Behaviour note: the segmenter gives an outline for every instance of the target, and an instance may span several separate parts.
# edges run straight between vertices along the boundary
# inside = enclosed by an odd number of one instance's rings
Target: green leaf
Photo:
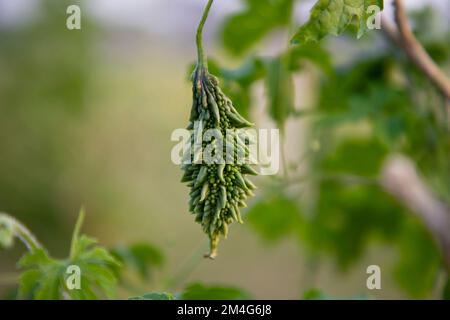
[[[264,77],[265,73],[263,61],[261,58],[255,57],[248,57],[242,64],[242,65],[235,69],[221,68],[220,72],[225,81],[235,81],[241,85],[245,87],[250,85],[256,81]]]
[[[331,255],[336,261],[341,270],[345,271],[364,254],[366,248],[372,239],[389,240],[395,240],[402,221],[403,208],[390,197],[380,190],[379,186],[371,185],[351,184],[347,185],[339,181],[329,180],[320,183],[317,206],[306,228],[306,239],[308,244],[312,246],[312,250],[323,251]]]
[[[44,272],[42,272],[39,281],[39,285],[36,289],[33,299],[38,300],[55,300],[64,298],[63,293],[63,286],[64,288],[63,280],[64,280],[63,276],[65,269],[60,263],[56,263],[51,265],[44,269]]]
[[[44,249],[36,249],[24,255],[17,265],[25,271],[21,274],[19,286],[19,298],[48,299],[55,300],[69,297],[73,299],[96,299],[104,296],[111,298],[114,296],[117,280],[115,271],[121,266],[120,262],[104,248],[97,245],[95,240],[84,235],[79,235],[83,218],[83,214],[81,213],[74,232],[73,241],[71,245],[71,257],[65,260],[57,260],[50,257]],[[67,268],[73,265],[78,266],[80,270],[80,289],[70,289],[66,287],[67,272]]]
[[[27,269],[21,275],[19,281],[19,299],[31,298],[41,300],[50,300],[59,299],[62,297],[63,269],[63,263],[49,257],[43,249],[37,249],[24,255],[17,264],[23,269]]]
[[[37,288],[39,279],[41,275],[41,274],[40,270],[36,269],[31,269],[21,273],[19,281],[19,286],[18,297],[20,298],[27,299],[31,299],[36,288]]]
[[[110,299],[115,295],[115,287],[117,283],[116,272],[117,268],[121,267],[121,263],[109,252],[105,249],[96,245],[96,241],[82,234],[75,245],[75,251],[76,253],[70,262],[71,265],[75,265],[79,267],[81,271],[81,283],[85,285],[80,289],[89,292],[97,292],[97,289]],[[69,290],[69,294],[73,297],[77,297],[75,290]],[[99,296],[94,294],[95,298]]]
[[[341,143],[335,148],[329,150],[327,156],[322,159],[320,163],[321,171],[324,175],[329,174],[345,173],[368,177],[373,177],[377,176],[384,159],[388,151],[386,147],[376,139],[352,138],[354,139],[348,139]]]
[[[164,257],[161,251],[157,248],[148,244],[144,243],[137,243],[130,246],[119,246],[113,249],[111,252],[124,266],[128,266],[134,268],[144,280],[149,278],[151,269],[155,267],[161,267],[164,262]]]
[[[85,277],[81,277],[81,288],[83,289],[77,290],[72,290],[68,291],[69,293],[70,298],[74,300],[97,300],[98,298],[98,294],[92,290],[92,289],[88,281]]]
[[[424,298],[430,293],[434,286],[441,264],[441,260],[439,252],[430,234],[424,228],[420,222],[410,218],[405,225],[400,236],[398,248],[400,258],[394,272],[396,279],[402,288],[413,298]]]
[[[292,75],[288,69],[286,58],[282,56],[266,60],[266,67],[267,71],[266,84],[268,99],[268,110],[271,117],[276,123],[281,131],[284,127],[285,121],[294,111],[294,92]]]
[[[121,265],[119,261],[106,249],[97,245],[95,240],[84,235],[81,235],[79,243],[80,243],[79,248],[83,248],[83,250],[79,250],[77,254],[72,258],[72,261],[76,261],[80,260],[80,261],[99,264],[104,265],[113,266],[111,265],[119,266]],[[85,245],[89,243],[89,246],[85,246]]]
[[[175,299],[173,295],[169,293],[163,292],[162,293],[156,292],[151,292],[143,295],[129,298],[129,300],[173,300]]]
[[[311,11],[310,18],[304,25],[302,25],[290,41],[295,44],[302,44],[310,42],[318,42],[324,37],[329,34],[334,35],[339,35],[347,28],[354,18],[359,22],[358,27],[358,38],[362,36],[367,30],[367,20],[370,15],[367,10],[369,6],[376,5],[383,10],[383,0],[377,0],[318,0]]]
[[[376,182],[382,164],[387,151],[386,147],[376,139],[370,138],[349,138],[340,143],[335,147],[322,149],[324,153],[320,155],[313,161],[316,167],[314,171],[318,172],[317,203],[314,211],[305,228],[305,238],[314,250],[325,251],[333,256],[341,269],[345,270],[363,254],[365,249],[372,239],[377,238],[383,240],[395,240],[402,225],[402,220],[405,209],[391,197],[382,191]]]
[[[30,268],[50,265],[55,263],[54,259],[50,258],[44,249],[37,249],[31,252],[28,252],[20,259],[18,263],[19,267],[24,268]]]
[[[333,72],[333,68],[330,55],[328,51],[323,48],[318,44],[309,43],[301,46],[292,47],[290,50],[290,59],[289,57],[290,64],[289,69],[296,71],[301,68],[301,62],[306,60],[311,62],[321,69],[327,74],[331,74]]]
[[[274,193],[269,196],[263,197],[261,200],[251,207],[247,214],[247,220],[250,226],[264,239],[270,242],[274,242],[279,240],[283,237],[298,231],[299,233],[302,226],[302,216],[298,204],[292,199],[282,194]]]
[[[240,300],[251,299],[251,296],[246,292],[240,289],[235,287],[223,286],[208,286],[198,283],[194,283],[187,286],[181,296],[182,300]]]
[[[104,295],[110,299],[114,297],[115,293],[115,288],[117,283],[117,279],[115,273],[111,269],[104,265],[97,265],[93,263],[87,263],[80,261],[76,264],[80,267],[81,273],[81,290],[68,290],[69,295],[70,295],[74,298],[76,298],[79,291],[83,293],[98,292],[99,289]],[[99,295],[95,294],[91,299],[95,299],[99,297]]]
[[[222,40],[225,48],[231,53],[237,55],[242,54],[265,36],[271,31],[278,27],[288,26],[293,7],[293,0],[245,0],[246,5],[244,10],[235,14],[230,16],[225,22],[222,31]]]

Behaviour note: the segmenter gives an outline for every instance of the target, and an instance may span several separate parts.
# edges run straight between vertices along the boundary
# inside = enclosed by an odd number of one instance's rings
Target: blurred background
[[[191,104],[190,70],[196,58],[194,34],[205,0],[110,0],[73,1],[40,0],[0,0],[0,211],[10,213],[25,223],[56,257],[65,257],[78,211],[83,205],[88,213],[84,231],[108,247],[139,242],[151,243],[164,255],[164,265],[155,269],[150,280],[134,289],[120,289],[118,298],[125,298],[139,291],[178,290],[188,283],[224,284],[241,288],[257,299],[298,299],[314,287],[332,297],[417,298],[437,298],[445,279],[438,252],[430,236],[419,222],[400,203],[369,182],[378,174],[385,156],[395,150],[412,154],[432,187],[442,198],[449,199],[449,143],[434,115],[423,111],[428,103],[437,105],[441,102],[431,87],[386,40],[378,29],[357,42],[351,34],[337,38],[329,37],[321,47],[309,47],[299,54],[301,66],[291,69],[293,117],[271,116],[270,79],[250,73],[263,61],[263,66],[285,50],[292,32],[286,32],[286,22],[279,23],[259,34],[247,45],[246,31],[255,30],[271,11],[253,11],[260,20],[245,20],[245,16],[254,1],[228,0],[215,2],[205,29],[205,43],[212,65],[243,114],[247,114],[260,128],[283,127],[284,168],[278,177],[259,177],[255,180],[260,188],[246,210],[247,224],[231,226],[228,240],[221,241],[218,258],[214,261],[201,259],[207,248],[206,238],[187,210],[188,188],[180,183],[181,170],[170,161],[172,130],[186,127]],[[416,33],[448,74],[450,4],[447,0],[406,1]],[[18,244],[13,250],[0,251],[0,294],[5,297],[14,286],[15,263],[24,251]],[[77,3],[82,9],[82,30],[66,30],[66,7]],[[382,272],[382,290],[368,290],[366,268],[372,264],[380,265]],[[314,1],[297,1],[293,10],[294,27],[305,22]],[[364,177],[364,182],[342,186],[340,181],[315,178],[336,173]],[[411,101],[418,105],[419,115],[411,111]],[[386,3],[386,16],[391,17],[391,6]],[[256,24],[247,28],[240,20]]]

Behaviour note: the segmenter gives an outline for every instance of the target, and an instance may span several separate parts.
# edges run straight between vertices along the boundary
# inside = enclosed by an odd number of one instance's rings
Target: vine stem
[[[76,254],[76,250],[77,240],[78,240],[81,229],[82,226],[85,218],[85,212],[84,208],[82,208],[79,213],[79,215],[73,232],[71,244],[70,253],[70,259],[74,259],[74,258]]]
[[[44,247],[39,243],[37,239],[26,226],[13,217],[8,214],[4,213],[0,213],[0,226],[3,225],[10,229],[15,237],[21,240],[25,245],[27,249],[31,252],[41,249]]]
[[[382,18],[383,31],[389,38],[405,52],[409,59],[431,82],[443,95],[449,112],[450,112],[450,80],[447,76],[432,59],[424,48],[412,32],[407,19],[406,9],[402,0],[393,0],[394,9],[395,27],[386,19]]]
[[[203,29],[211,7],[214,0],[208,0],[208,2],[205,8],[197,30],[196,36],[196,40],[198,55],[198,64],[199,68],[203,68],[207,69],[207,58],[204,51],[203,45],[203,41],[202,37]]]
[[[175,289],[179,287],[192,273],[200,263],[203,259],[203,254],[207,247],[206,243],[202,242],[188,258],[181,265],[178,271],[174,277],[168,280],[166,285],[168,289]]]

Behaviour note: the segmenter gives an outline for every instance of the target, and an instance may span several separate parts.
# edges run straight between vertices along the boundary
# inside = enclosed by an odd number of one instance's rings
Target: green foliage
[[[217,75],[223,82],[222,89],[225,94],[229,96],[238,112],[246,118],[250,118],[251,90],[252,86],[260,80],[264,80],[268,97],[267,108],[270,116],[277,123],[279,127],[283,127],[286,119],[294,113],[294,91],[292,79],[293,73],[302,69],[304,61],[309,61],[321,69],[324,73],[329,74],[333,73],[331,58],[328,52],[317,44],[310,44],[290,49],[284,53],[272,58],[252,56],[248,57],[239,67],[232,69],[221,66],[215,59],[208,59],[208,68],[211,73]],[[191,76],[195,68],[195,64],[192,64],[188,70]]]
[[[311,62],[321,69],[325,74],[330,75],[334,72],[331,59],[329,52],[322,47],[316,43],[309,43],[299,46],[291,47],[288,52],[289,57],[287,59],[289,63],[288,69],[292,71],[299,71],[302,67],[302,62],[305,61]]]
[[[333,1],[327,0],[318,0],[312,9],[309,21],[299,28],[297,32],[293,37],[291,42],[297,44],[302,44],[310,42],[317,42],[329,34],[334,35],[339,35],[348,27],[355,17],[358,22],[358,38],[362,36],[367,30],[367,20],[370,15],[367,9],[372,5],[377,5],[381,10],[383,7],[383,0],[337,0]]]
[[[293,6],[294,0],[245,0],[246,5],[244,10],[233,15],[228,18],[223,27],[222,34],[223,45],[228,51],[236,55],[242,54],[265,36],[271,31],[278,27],[286,26],[290,23],[290,19]]]
[[[395,152],[407,154],[417,165],[430,188],[444,200],[450,201],[450,156],[449,129],[441,98],[422,74],[400,55],[387,49],[368,53],[352,42],[345,42],[353,55],[343,64],[337,64],[329,51],[317,43],[327,35],[338,35],[355,26],[358,38],[367,31],[368,5],[384,6],[382,0],[318,0],[312,10],[310,18],[293,36],[292,43],[298,44],[272,56],[249,55],[235,68],[227,68],[213,60],[209,60],[209,71],[221,78],[221,89],[214,77],[192,66],[194,73],[194,117],[210,120],[209,127],[225,128],[231,123],[222,108],[216,110],[214,106],[235,106],[237,123],[243,127],[251,112],[253,86],[260,81],[264,83],[268,114],[281,130],[288,118],[295,115],[293,78],[298,71],[306,71],[304,62],[312,63],[322,71],[316,85],[317,96],[311,107],[313,117],[308,119],[312,129],[308,134],[321,142],[320,151],[308,155],[309,166],[305,182],[313,197],[294,196],[286,183],[297,183],[294,175],[268,181],[246,218],[250,227],[268,243],[273,244],[289,237],[297,238],[316,256],[326,255],[343,271],[350,269],[374,242],[389,243],[399,255],[393,272],[397,283],[410,297],[418,298],[427,297],[435,287],[442,263],[437,246],[420,221],[410,217],[409,211],[381,189],[378,178],[385,156]],[[56,26],[63,20],[68,1],[44,1],[43,15],[27,27],[5,33],[0,30],[0,64],[2,68],[0,133],[16,132],[2,147],[2,167],[0,171],[0,202],[20,213],[39,216],[46,228],[55,230],[59,209],[54,200],[54,187],[68,160],[55,151],[70,138],[65,124],[83,111],[89,80],[91,34],[70,32]],[[75,229],[69,258],[55,260],[43,247],[31,248],[18,264],[22,270],[18,295],[21,299],[91,299],[113,297],[116,285],[124,278],[124,266],[129,267],[145,281],[165,262],[163,254],[155,247],[141,243],[106,250],[89,237],[79,234],[82,218]],[[272,31],[288,30],[292,23],[294,0],[244,0],[244,9],[228,17],[221,31],[224,48],[235,56],[242,56],[264,40]],[[200,198],[217,192],[222,185],[216,183],[219,169],[215,165],[208,168],[207,179],[195,187],[201,168],[187,169],[184,179],[191,185],[191,210],[215,243],[219,233],[225,234],[230,218],[241,221],[238,209],[225,206],[211,216],[211,205],[197,206]],[[129,299],[138,300],[211,299],[248,299],[252,296],[237,287],[193,283],[176,295],[165,292],[152,292]],[[440,64],[448,63],[450,47],[447,39],[429,38],[429,22],[433,20],[429,10],[413,15],[415,32],[433,59]],[[233,191],[241,180],[234,169],[224,169],[227,192],[222,200],[244,200]],[[0,247],[11,248],[17,231],[9,220],[2,220],[0,214]],[[81,290],[69,290],[66,285],[67,269],[71,264],[81,268]],[[317,289],[304,292],[303,299],[336,299]],[[448,278],[442,291],[442,299],[450,299],[450,282]],[[210,196],[211,203],[219,202],[217,196]],[[19,159],[27,159],[27,165],[19,164]],[[368,298],[356,294],[349,299]],[[234,105],[223,102],[228,96]],[[241,187],[246,196],[252,194]],[[195,87],[199,79],[201,88]]]
[[[338,144],[337,147],[328,149],[327,154],[322,157],[320,164],[320,172],[327,174],[351,173],[359,176],[376,177],[384,159],[384,157],[387,153],[387,148],[376,139],[369,139],[357,138],[353,139],[349,138]],[[351,154],[351,157],[347,156]]]
[[[114,273],[114,269],[119,267],[120,263],[104,248],[98,245],[95,240],[84,235],[79,234],[84,215],[82,210],[74,231],[69,258],[63,260],[51,258],[45,249],[36,245],[27,244],[30,251],[23,256],[17,264],[23,270],[20,276],[18,296],[21,299],[30,299],[47,300],[64,299],[68,297],[72,299],[96,299],[102,297],[113,298],[117,281]],[[80,271],[80,288],[71,288],[67,287],[68,277],[73,273],[70,268],[74,266]],[[13,236],[22,237],[22,233],[18,233]],[[28,241],[26,238],[22,238],[23,241]]]
[[[403,288],[414,298],[422,298],[426,297],[435,285],[441,264],[441,257],[434,241],[429,233],[416,221],[408,221],[405,225],[401,232],[398,245],[398,250],[400,253],[400,257],[394,272],[395,277],[402,288]]]
[[[51,259],[43,249],[39,249],[28,253],[19,261],[18,266],[26,270],[20,275],[19,294],[19,298],[22,299],[60,299],[63,297],[64,279],[65,268],[64,263]]]
[[[439,185],[443,187],[448,176],[447,162],[441,160],[441,154],[450,154],[445,142],[435,140],[448,135],[433,114],[433,108],[418,107],[418,101],[412,101],[409,93],[392,80],[392,74],[398,72],[391,57],[382,55],[376,58],[361,60],[346,68],[341,70],[328,80],[323,82],[318,107],[324,111],[324,116],[317,119],[315,131],[334,139],[328,139],[314,169],[326,176],[350,174],[364,179],[359,179],[362,184],[343,186],[339,181],[321,181],[317,211],[312,220],[313,225],[309,233],[316,248],[321,248],[336,257],[340,266],[346,268],[356,261],[373,238],[383,239],[398,245],[400,257],[395,273],[399,285],[412,297],[423,297],[430,292],[436,278],[439,258],[436,246],[426,234],[419,222],[406,220],[409,213],[392,199],[379,190],[372,178],[377,177],[385,154],[392,151],[408,153],[411,158],[417,159],[422,168],[433,166],[435,172],[439,172]],[[332,134],[344,126],[362,124],[368,125],[370,129],[364,140],[337,136]]]
[[[305,59],[322,69],[324,77],[320,78],[317,102],[313,107],[312,135],[321,141],[321,151],[312,157],[308,183],[316,192],[313,206],[305,206],[308,210],[300,209],[303,199],[294,199],[285,195],[283,189],[275,193],[269,183],[267,194],[251,207],[248,213],[249,224],[265,240],[273,242],[294,233],[315,252],[324,252],[333,257],[342,270],[346,270],[362,256],[369,245],[376,241],[390,242],[399,248],[399,260],[395,272],[398,283],[410,296],[419,297],[430,293],[440,262],[437,248],[418,221],[409,218],[410,212],[381,190],[378,178],[385,156],[393,152],[405,153],[416,161],[432,189],[444,199],[450,199],[448,184],[450,177],[448,126],[436,102],[441,101],[422,74],[389,51],[370,55],[359,51],[357,44],[352,46],[356,56],[344,65],[333,65],[329,53],[316,43],[329,34],[338,35],[356,24],[358,39],[367,31],[368,7],[374,4],[383,9],[383,1],[341,1],[318,0],[312,10],[309,21],[298,29],[291,42],[301,44],[273,57],[258,58],[264,67],[258,79],[264,79],[269,114],[281,129],[289,116],[298,115],[293,104],[292,76],[302,68]],[[241,25],[234,22],[252,15],[249,8],[266,7],[268,3],[253,1],[246,9],[225,22],[224,45],[231,52],[239,55],[262,39],[269,32],[262,28],[257,29],[262,33],[246,33],[244,28],[243,37],[238,36]],[[450,51],[447,41],[432,39],[422,30],[429,30],[430,10],[415,15],[413,26],[418,26],[418,36],[437,63],[448,62]],[[267,14],[269,31],[273,29],[269,12]],[[249,24],[255,27],[259,24],[248,17]],[[245,105],[251,105],[251,100],[246,99]]]
[[[334,257],[341,268],[346,269],[360,258],[370,241],[376,239],[390,240],[394,238],[401,221],[401,209],[394,200],[385,194],[376,186],[362,186],[358,185],[346,186],[341,183],[331,181],[320,183],[320,194],[316,211],[310,222],[307,234],[307,240],[313,248],[319,251],[323,250]]]

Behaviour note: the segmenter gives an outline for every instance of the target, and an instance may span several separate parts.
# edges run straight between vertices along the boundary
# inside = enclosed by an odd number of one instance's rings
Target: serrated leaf
[[[187,286],[181,295],[181,299],[186,300],[238,300],[251,299],[251,296],[246,292],[240,289],[235,287],[225,286],[219,286],[215,285],[211,286],[207,286],[199,283],[194,283]]]
[[[85,277],[81,277],[81,288],[83,289],[77,289],[69,290],[68,293],[71,299],[76,300],[97,300],[98,298],[98,294],[93,291],[88,281]]]
[[[71,254],[69,258],[65,260],[57,260],[49,257],[44,249],[36,249],[24,255],[17,265],[25,270],[20,277],[19,292],[19,298],[48,299],[55,300],[69,297],[73,299],[95,299],[105,296],[109,298],[113,297],[117,281],[115,270],[120,266],[120,262],[104,248],[97,245],[95,240],[84,235],[79,236],[82,220],[82,216],[78,221],[74,232],[73,241],[71,245]],[[69,266],[75,266],[79,267],[81,288],[76,288],[70,289],[66,287],[67,271]]]
[[[92,263],[87,264],[80,264],[79,266],[82,272],[81,276],[82,290],[98,287],[108,298],[112,299],[115,293],[115,288],[117,283],[117,279],[115,273],[104,265],[99,265]],[[69,290],[69,294],[75,290]]]
[[[54,260],[48,256],[48,255],[44,249],[37,249],[35,250],[27,253],[20,259],[18,263],[19,267],[25,268],[28,267],[36,267],[50,265],[56,262]]]
[[[19,298],[26,299],[30,299],[32,296],[34,291],[38,285],[39,277],[40,279],[41,274],[40,270],[36,269],[32,269],[24,272],[20,275],[19,282],[19,287],[18,294]]]
[[[163,292],[162,293],[156,292],[151,292],[143,295],[129,298],[129,300],[173,300],[175,299],[173,295],[169,293]]]
[[[90,247],[85,247],[84,251],[80,251],[78,254],[73,257],[72,261],[80,261],[88,263],[109,266],[119,266],[121,265],[119,261],[106,249],[97,245],[92,244]],[[83,235],[82,238],[93,240]]]
[[[111,298],[115,295],[115,288],[117,281],[115,270],[121,266],[120,262],[110,253],[106,249],[96,245],[94,240],[86,236],[82,235],[78,241],[80,243],[75,245],[76,249],[76,253],[70,262],[71,265],[75,265],[79,267],[81,271],[81,280],[82,286],[81,290],[86,290],[86,296],[92,297],[91,291],[97,299],[98,295],[94,293],[99,289],[106,297]],[[78,294],[73,290],[69,290],[69,295],[76,297]]]
[[[222,40],[225,48],[233,54],[238,55],[242,54],[265,36],[271,31],[278,27],[284,26],[288,25],[290,19],[294,0],[246,0],[244,10],[230,16],[225,22],[222,31]]]
[[[63,279],[64,281],[63,275],[65,270],[63,266],[59,263],[55,263],[42,270],[41,275],[38,282],[39,284],[35,291],[33,299],[40,300],[55,300],[63,298]]]
[[[57,274],[61,267],[61,263],[49,257],[44,249],[35,249],[34,251],[26,253],[18,262],[19,267],[26,270],[21,275],[19,281],[19,298],[23,299],[27,298],[42,299],[56,299],[60,298],[62,291],[60,289],[63,277],[62,273]]]
[[[383,10],[383,0],[377,0],[318,0],[312,9],[309,20],[303,25],[299,29],[290,41],[295,44],[302,44],[310,42],[318,42],[324,37],[329,34],[334,35],[340,35],[349,25],[355,18],[358,23],[358,37],[362,36],[367,31],[367,19],[372,14],[367,12],[370,5],[376,5]]]

